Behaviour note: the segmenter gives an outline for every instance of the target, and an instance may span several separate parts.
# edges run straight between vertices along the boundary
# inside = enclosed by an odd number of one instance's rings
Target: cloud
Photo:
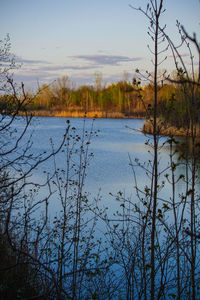
[[[33,66],[32,68],[25,66],[16,70],[15,71],[15,79],[18,81],[26,82],[37,81],[38,78],[42,80],[43,81],[47,81],[61,77],[63,75],[63,71],[78,71],[78,73],[88,70],[94,69],[96,67],[94,66],[86,66],[78,65],[80,66],[68,65],[53,65],[45,66],[42,65],[37,67]]]
[[[94,63],[92,64],[101,65],[119,65],[120,63],[137,61],[143,59],[139,57],[132,58],[127,56],[108,55],[100,55],[96,54],[98,55],[80,55],[72,56],[73,58],[78,59],[84,60]]]
[[[75,66],[77,65],[53,65],[51,66],[44,66],[40,68],[38,68],[38,70],[41,69],[39,70],[47,71],[51,71],[68,70],[88,70],[93,69],[96,67],[93,65],[86,66],[80,65]]]
[[[53,83],[56,79],[61,77],[63,75],[59,71],[60,69],[57,70],[59,72],[52,72],[45,71],[41,69],[27,70],[29,69],[23,70],[21,69],[14,74],[14,81],[19,84],[22,82],[24,83],[26,88],[30,87],[36,91],[38,87],[38,86],[42,87],[42,84],[48,84]],[[69,75],[69,77],[70,81],[74,83],[76,87],[83,85],[93,85],[94,83],[94,73],[92,72],[86,72],[83,70],[79,72],[74,72],[66,74],[65,75]],[[123,71],[119,71],[117,72],[113,70],[114,71],[109,74],[105,73],[102,73],[102,81],[103,85],[105,84],[106,86],[111,83],[119,81],[123,79]],[[131,79],[132,78],[137,75],[130,71],[129,74]],[[54,71],[56,71],[56,70],[55,68]]]
[[[74,64],[69,64],[55,65],[50,62],[43,60],[25,59],[15,55],[15,59],[16,63],[20,63],[23,65],[23,69],[26,69],[30,71],[28,72],[57,72],[66,70],[73,71],[80,71],[93,70],[96,68],[100,68],[104,66],[118,66],[123,63],[137,61],[142,59],[139,57],[132,58],[127,56],[99,54],[95,54],[97,55],[80,55],[72,56],[70,57],[76,60],[78,60],[77,59],[85,61],[85,64],[77,64],[77,62],[74,62]],[[32,66],[31,68],[29,67]]]
[[[94,81],[94,73],[98,70],[102,72],[104,82],[113,82],[122,79],[123,74],[123,70],[117,72],[115,66],[120,66],[120,69],[127,69],[124,63],[136,61],[142,59],[138,57],[134,58],[126,56],[115,55],[111,55],[103,53],[105,54],[87,55],[82,55],[70,56],[71,60],[66,61],[62,64],[55,64],[42,60],[24,59],[20,57],[16,57],[18,62],[24,62],[21,67],[14,71],[15,80],[19,82],[24,82],[25,86],[37,86],[39,80],[40,84],[51,82],[56,79],[64,75],[68,75],[70,77],[71,81],[77,83],[77,85],[84,84],[92,84]],[[104,70],[103,67],[107,67],[105,66],[109,67],[109,71]]]
[[[29,82],[27,83],[33,82],[37,82],[39,80],[43,82],[47,82],[55,79],[61,76],[59,75],[61,74],[57,73],[52,74],[45,72],[29,72],[31,73],[25,72],[21,72],[19,73],[14,73],[14,80],[18,82]]]
[[[72,80],[72,81],[78,79],[78,84],[80,83],[84,83],[84,85],[87,81],[91,82],[91,81],[94,76],[93,71],[92,74],[88,74],[84,71],[88,69],[91,69],[91,67],[83,66],[61,66],[57,65],[57,66],[43,66],[36,68],[22,68],[15,71],[14,76],[14,80],[18,82],[22,82],[28,85],[36,86],[39,79],[40,84],[47,83],[51,82],[64,75],[63,72],[61,71],[69,70],[69,73],[67,71],[65,75],[69,75]],[[77,75],[75,74],[70,74],[70,69],[71,71],[76,70],[78,70]],[[92,68],[94,69],[94,65]]]
[[[37,60],[25,59],[18,56],[14,55],[14,60],[16,63],[29,64],[33,65],[44,64],[50,64],[50,62],[42,60]]]
[[[15,62],[18,64],[22,64],[22,68],[33,72],[36,71],[44,71],[51,72],[67,70],[77,70],[77,71],[94,69],[95,67],[95,65],[80,65],[73,64],[75,65],[66,64],[58,65],[54,65],[50,62],[42,60],[38,60],[24,59],[20,57],[16,56],[15,57]],[[30,69],[30,65],[32,66]]]

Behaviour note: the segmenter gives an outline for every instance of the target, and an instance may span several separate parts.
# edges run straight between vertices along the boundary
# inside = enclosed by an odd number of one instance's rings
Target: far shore
[[[52,117],[79,118],[90,118],[97,119],[95,118],[118,119],[146,119],[145,116],[144,112],[140,111],[141,112],[134,112],[128,113],[116,112],[94,111],[85,112],[81,111],[49,110],[34,110],[32,111],[27,111],[34,116],[45,117]],[[158,118],[158,123],[157,123],[159,135],[163,136],[167,136],[182,137],[191,136],[191,132],[190,131],[183,128],[177,128],[168,124],[167,124]],[[152,120],[146,120],[143,125],[142,130],[143,133],[152,135],[153,133],[153,124]],[[198,125],[196,131],[197,135],[200,135],[200,128]],[[19,115],[24,115],[24,112],[20,112]]]
[[[115,112],[95,111],[84,112],[82,111],[72,111],[46,110],[34,110],[34,111],[27,112],[33,115],[33,116],[48,117],[58,117],[77,118],[102,118],[121,119],[145,119],[145,114],[142,112],[129,113]],[[21,112],[19,113],[22,115],[25,113]]]

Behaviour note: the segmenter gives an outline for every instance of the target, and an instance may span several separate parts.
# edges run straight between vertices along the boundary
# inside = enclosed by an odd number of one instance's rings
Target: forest
[[[61,115],[70,117],[77,113],[77,117],[81,113],[93,117],[97,117],[101,116],[118,118],[123,117],[127,118],[131,117],[138,118],[152,117],[154,102],[154,85],[151,83],[141,87],[141,81],[133,77],[132,82],[124,80],[111,84],[106,87],[102,87],[101,76],[97,74],[95,86],[81,86],[75,89],[67,76],[57,79],[52,85],[44,85],[33,94],[29,92],[26,96],[27,100],[25,110],[40,115]],[[184,84],[185,90],[183,94],[183,85],[180,85],[180,80],[184,81],[184,74],[183,70],[177,70],[177,72],[164,81],[166,83],[161,82],[158,86],[158,108],[157,112],[159,118],[167,122],[169,127],[169,125],[186,130],[190,125],[190,115],[188,103],[184,93],[187,93],[187,97],[191,97],[190,92],[190,88],[188,84]],[[0,96],[0,111],[3,115],[13,111],[13,107],[15,104],[15,100],[13,94],[5,94]],[[199,87],[197,84],[195,88],[197,95],[199,95]],[[198,109],[199,111],[200,101],[198,97]],[[194,121],[197,123],[197,113]]]
[[[11,58],[9,37],[1,41],[0,48],[1,59],[7,67],[1,65],[0,76],[1,99],[0,104],[0,283],[0,299],[103,299],[145,299],[193,299],[200,299],[200,208],[199,179],[200,159],[199,155],[200,93],[200,47],[196,35],[190,35],[182,25],[178,24],[182,44],[188,48],[191,64],[185,64],[180,50],[166,33],[160,22],[164,8],[164,0],[151,0],[144,8],[133,8],[138,13],[144,14],[149,21],[150,35],[153,42],[154,71],[146,75],[150,83],[142,87],[140,78],[141,74],[137,69],[138,77],[131,82],[123,81],[102,88],[98,77],[94,87],[86,86],[75,89],[71,86],[67,77],[59,79],[51,85],[43,85],[34,96],[26,91],[23,84],[17,89],[12,76],[13,62]],[[46,152],[34,153],[32,147],[32,137],[29,133],[30,124],[34,119],[33,112],[42,110],[72,110],[95,113],[101,111],[123,113],[127,116],[147,118],[152,127],[152,134],[147,136],[146,144],[150,157],[149,161],[129,160],[133,175],[133,185],[136,195],[134,199],[127,198],[121,191],[114,196],[119,204],[119,209],[111,217],[107,208],[102,208],[99,204],[101,196],[97,195],[93,200],[89,199],[85,190],[85,183],[88,166],[94,154],[89,151],[93,136],[99,134],[91,128],[90,132],[84,128],[79,136],[75,129],[67,122],[64,135],[57,146],[51,140],[51,148]],[[160,78],[158,69],[162,60],[163,40],[172,51],[176,70],[176,76]],[[161,138],[161,126],[166,127],[172,125],[185,128],[185,140],[180,142],[172,133],[164,143]],[[44,182],[35,183],[32,173],[51,159],[52,167],[50,171],[44,171]],[[52,198],[56,196],[61,211],[51,219],[49,215],[49,208]],[[160,149],[167,144],[169,151],[169,163],[165,166],[161,165]],[[106,231],[103,238],[95,235],[97,222],[102,222]],[[143,171],[147,179],[145,183],[138,180],[138,169]],[[19,130],[15,125],[18,118],[23,118],[24,127]],[[187,152],[183,148],[186,138],[190,139],[191,149]],[[161,191],[169,183],[168,197],[163,199]],[[63,167],[58,167],[58,153],[62,155]],[[198,58],[198,67],[195,69],[194,56]],[[176,171],[179,167],[183,171],[178,177]],[[178,184],[182,184],[182,192],[177,188]],[[36,216],[36,211],[41,211],[40,217]]]

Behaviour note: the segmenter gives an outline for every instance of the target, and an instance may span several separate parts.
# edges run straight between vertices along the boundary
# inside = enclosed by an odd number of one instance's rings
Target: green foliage
[[[9,115],[16,111],[17,106],[15,100],[14,96],[12,95],[1,95],[0,98],[0,114],[5,115]]]
[[[29,105],[29,110],[38,110],[42,109],[51,110],[62,110],[90,112],[91,111],[122,112],[128,115],[138,115],[145,116],[145,110],[141,102],[138,92],[144,90],[139,87],[140,83],[134,78],[133,82],[121,81],[108,85],[107,87],[99,86],[98,89],[92,86],[82,86],[76,89],[72,85],[69,80],[65,78],[61,78],[51,85],[44,85],[38,90],[37,95]]]
[[[128,116],[152,117],[154,109],[154,91],[152,83],[141,88],[141,82],[135,78],[133,78],[132,83],[124,80],[111,84],[106,87],[101,86],[97,89],[92,86],[82,86],[76,89],[75,89],[67,77],[63,77],[51,85],[44,85],[38,90],[37,94],[28,105],[28,110],[52,110],[65,111],[96,112],[100,111],[109,112],[121,112]],[[184,79],[184,73],[180,71],[176,73],[180,84],[167,82],[158,86],[157,116],[162,118],[164,121],[173,126],[187,128],[190,126],[191,110],[189,105],[191,96],[188,83],[182,83]],[[12,110],[14,105],[12,96],[6,95],[1,98],[0,105],[1,111],[4,113],[8,113]],[[198,96],[200,94],[200,90],[199,86],[196,86],[195,91]],[[197,120],[198,112],[194,110],[193,113],[195,120]],[[200,97],[198,97],[198,111],[200,106]]]

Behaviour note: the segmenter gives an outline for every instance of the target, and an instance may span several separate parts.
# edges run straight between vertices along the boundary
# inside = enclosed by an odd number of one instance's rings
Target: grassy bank
[[[182,137],[191,136],[191,130],[186,128],[180,127],[182,128],[178,128],[174,126],[172,126],[168,123],[163,120],[159,119],[158,118],[157,125],[158,134],[164,136],[170,136]],[[150,119],[143,123],[142,132],[146,134],[153,134],[153,120]],[[200,127],[197,123],[196,128],[196,136],[200,136]]]
[[[82,117],[91,118],[111,118],[115,119],[132,118],[143,118],[145,117],[143,112],[136,112],[131,114],[127,113],[117,112],[94,111],[85,112],[81,111],[74,111],[56,110],[34,110],[29,112],[35,116],[48,117],[58,117],[77,118],[84,118]],[[23,115],[23,112],[20,113]]]

